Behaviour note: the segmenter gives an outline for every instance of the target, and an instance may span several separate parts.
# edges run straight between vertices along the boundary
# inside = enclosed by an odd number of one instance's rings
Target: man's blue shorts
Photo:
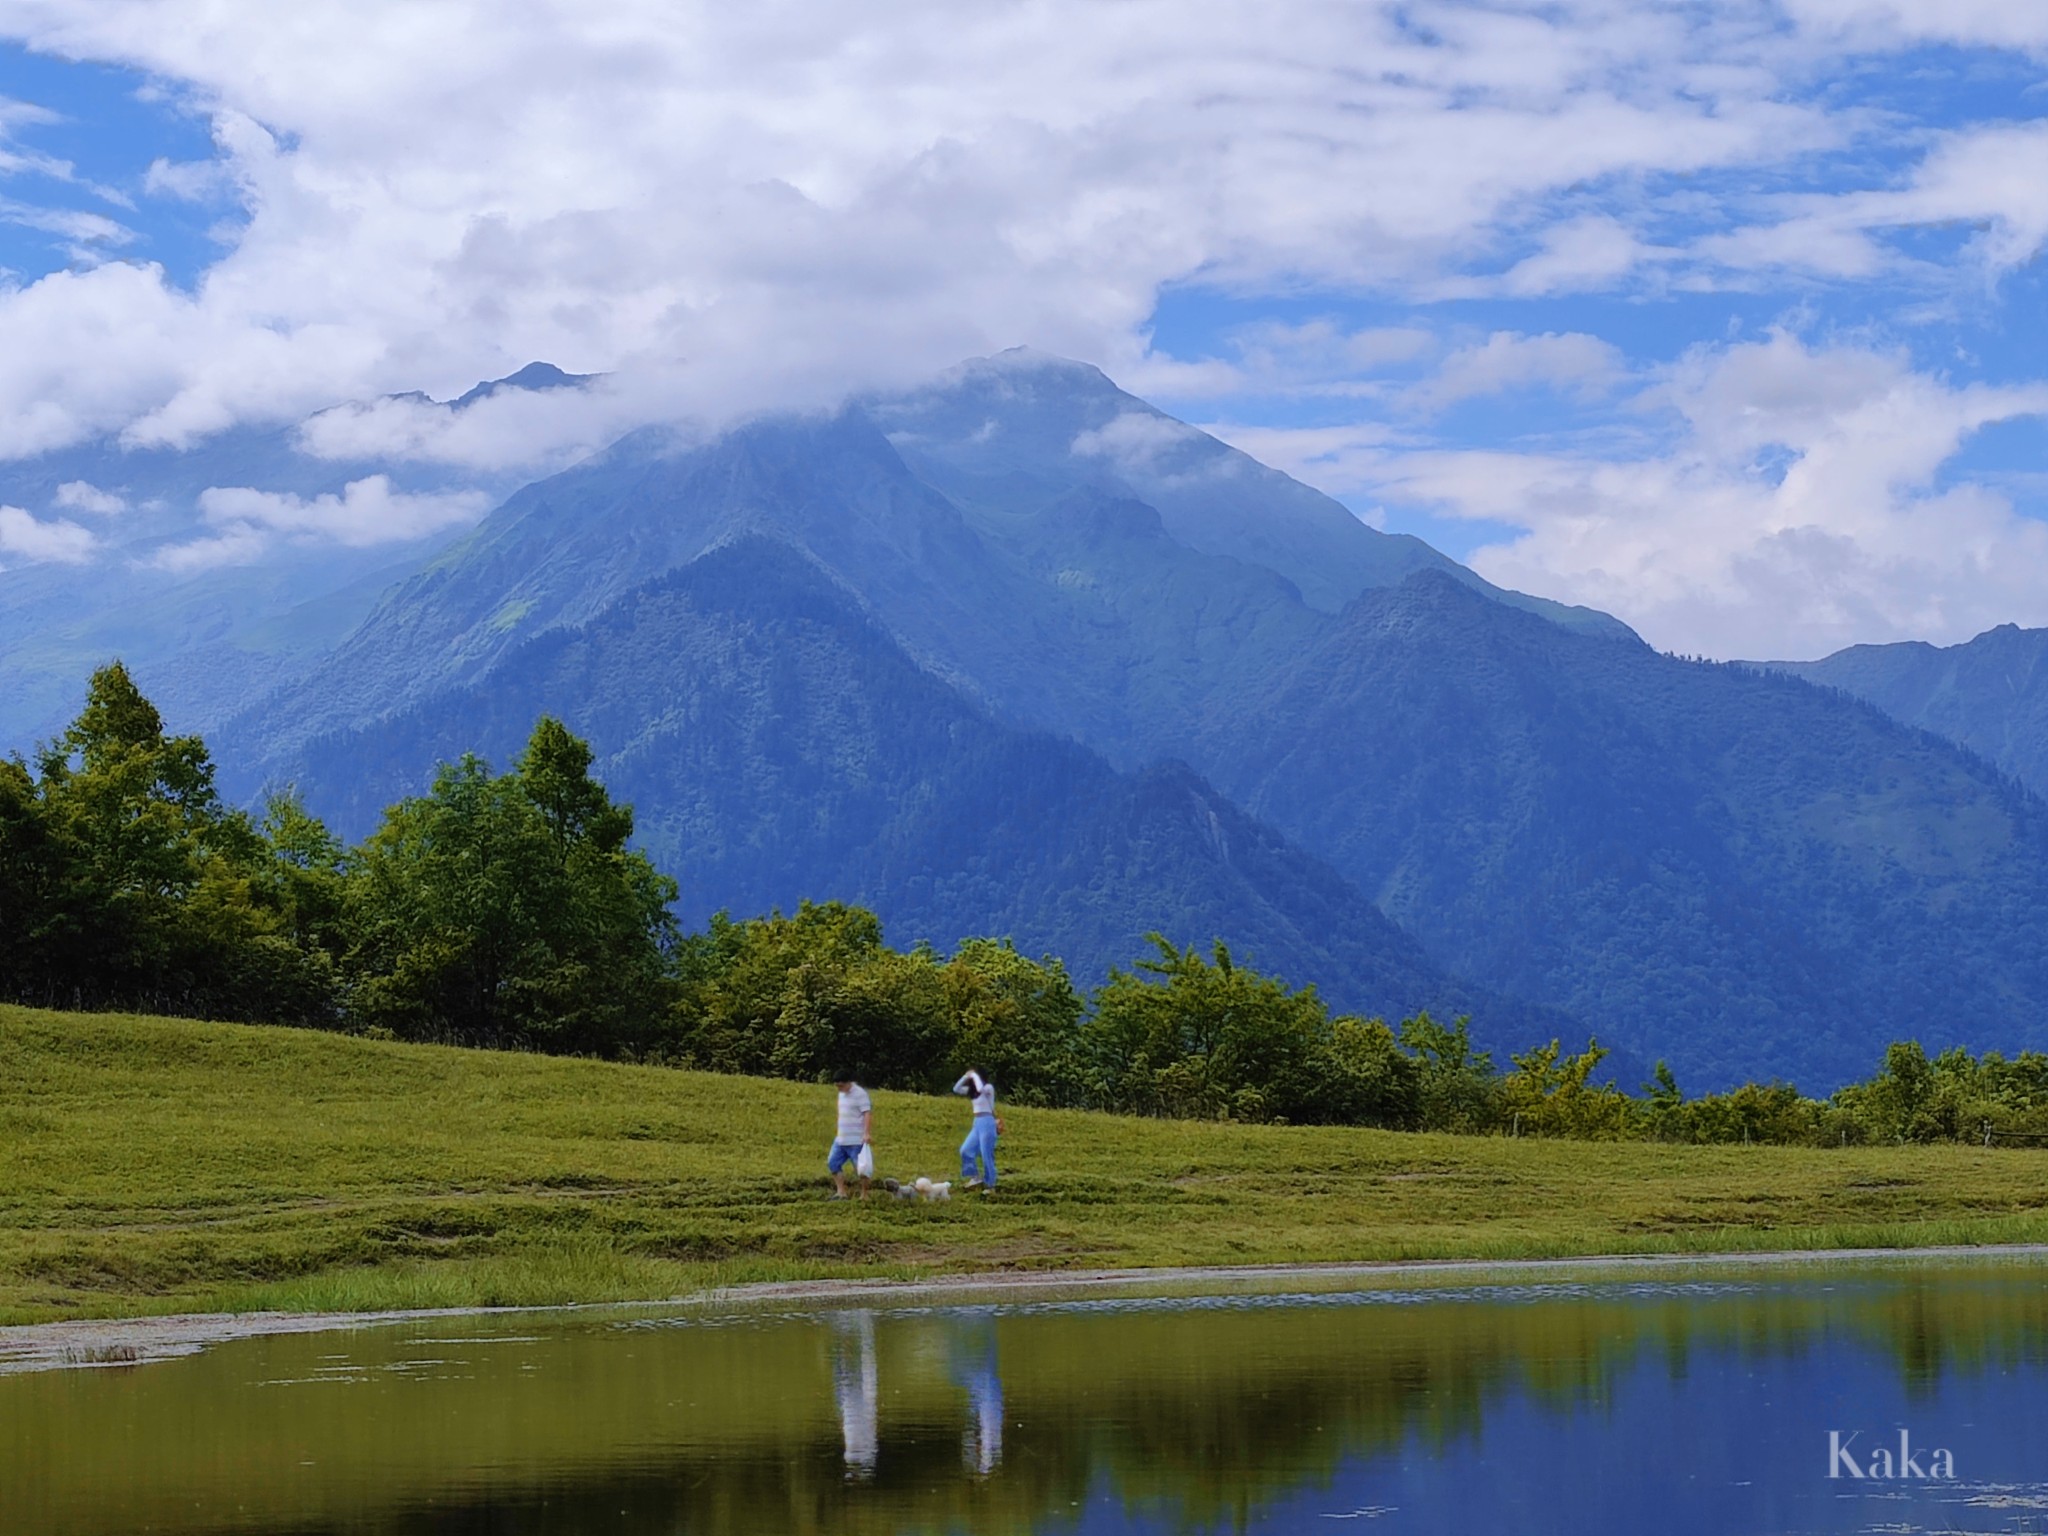
[[[857,1144],[834,1143],[828,1158],[827,1174],[838,1175],[847,1165],[856,1163],[861,1147]]]

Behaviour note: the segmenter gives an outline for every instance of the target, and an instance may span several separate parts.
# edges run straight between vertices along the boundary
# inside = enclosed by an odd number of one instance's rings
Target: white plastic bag
[[[874,1176],[875,1165],[871,1145],[863,1143],[857,1157],[855,1166],[858,1177],[871,1180]]]

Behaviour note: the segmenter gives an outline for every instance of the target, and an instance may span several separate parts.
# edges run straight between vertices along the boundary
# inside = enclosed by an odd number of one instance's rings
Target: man
[[[828,1159],[828,1172],[834,1180],[835,1193],[833,1199],[847,1199],[846,1167],[851,1162],[860,1178],[860,1196],[865,1201],[870,1191],[872,1162],[866,1171],[860,1167],[861,1152],[871,1143],[872,1106],[869,1094],[847,1072],[834,1077],[837,1094],[837,1131]]]
[[[960,1148],[962,1175],[967,1189],[994,1190],[997,1182],[995,1163],[996,1146],[1001,1123],[995,1112],[995,1086],[985,1075],[970,1068],[954,1085],[952,1092],[969,1098],[972,1111],[970,1130]]]

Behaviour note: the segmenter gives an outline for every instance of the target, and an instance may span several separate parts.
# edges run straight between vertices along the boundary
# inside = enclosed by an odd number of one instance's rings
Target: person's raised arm
[[[981,1082],[977,1073],[970,1069],[955,1084],[952,1090],[954,1094],[972,1097],[980,1092]]]

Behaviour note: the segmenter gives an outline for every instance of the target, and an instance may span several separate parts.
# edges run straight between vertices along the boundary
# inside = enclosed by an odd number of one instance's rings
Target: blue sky
[[[0,457],[23,460],[62,446],[189,446],[241,422],[287,422],[401,389],[447,395],[536,357],[611,376],[603,396],[538,415],[513,402],[462,427],[402,405],[331,411],[305,432],[307,451],[536,469],[640,421],[826,404],[851,389],[913,381],[961,357],[1023,343],[1098,362],[1134,391],[1326,489],[1377,526],[1420,533],[1502,583],[1611,609],[1671,650],[1807,656],[1860,640],[1959,640],[1995,622],[2048,623],[2048,6],[2022,0],[1295,0],[1252,6],[996,0],[969,15],[929,0],[858,14],[806,0],[746,9],[622,0],[599,16],[563,0],[504,6],[303,0],[288,21],[248,0],[83,9],[49,0],[0,0]],[[76,507],[0,510],[0,563],[87,558],[98,543]],[[363,498],[361,514],[410,525],[389,499]]]

